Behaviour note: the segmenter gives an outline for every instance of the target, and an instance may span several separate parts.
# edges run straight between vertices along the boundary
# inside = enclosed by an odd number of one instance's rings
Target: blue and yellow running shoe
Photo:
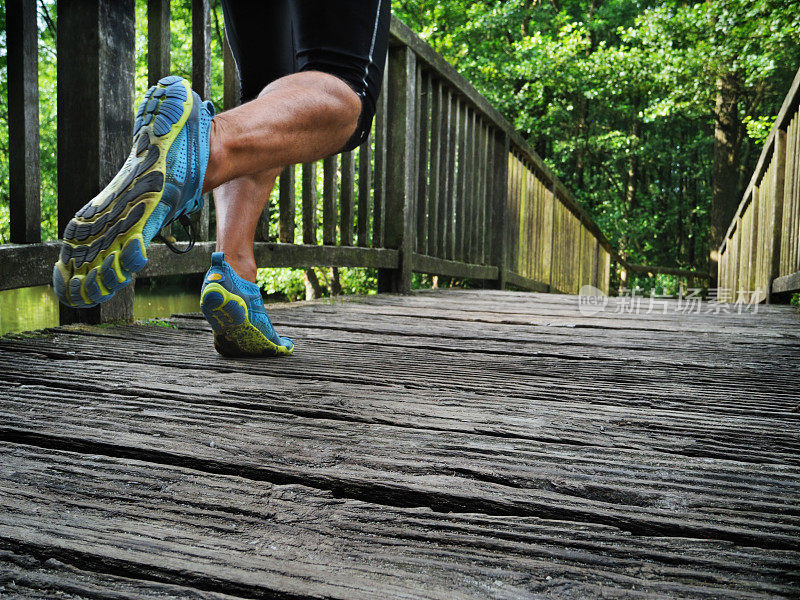
[[[210,150],[210,123],[214,115],[213,104],[202,101],[183,78],[169,75],[147,91],[136,115],[132,150],[122,168],[108,186],[78,212],[65,228],[59,260],[53,269],[53,286],[61,302],[72,307],[90,307],[108,300],[119,290],[130,284],[132,274],[141,270],[147,263],[146,248],[163,227],[178,219],[186,225],[187,215],[203,207],[202,187]]]
[[[214,252],[212,256],[212,265],[206,274],[201,293],[201,309],[205,317],[210,324],[214,333],[214,345],[218,352],[224,356],[232,357],[251,356],[286,356],[292,354],[294,345],[291,339],[278,336],[273,327],[266,312],[259,286],[240,277],[225,260],[223,252]]]

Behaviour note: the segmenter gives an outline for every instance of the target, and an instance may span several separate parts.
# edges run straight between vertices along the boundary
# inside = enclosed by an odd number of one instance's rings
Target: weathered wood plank
[[[497,279],[498,269],[493,266],[486,266],[442,259],[414,253],[413,258],[413,270],[416,272],[445,276],[464,278],[493,280]]]
[[[101,563],[86,565],[85,557],[81,557],[84,569],[68,564],[76,560],[76,556],[62,556],[64,562],[51,557],[35,548],[29,552],[37,552],[40,556],[0,549],[0,591],[4,596],[18,599],[67,598],[71,600],[141,600],[157,598],[161,600],[237,600],[234,596],[146,579],[150,575],[142,572],[142,579],[120,576],[90,569],[107,569]],[[18,545],[8,540],[0,540],[0,548]]]
[[[744,487],[753,486],[753,470],[720,461],[718,471],[700,466],[706,480],[693,486],[706,492],[664,486],[652,469],[676,477],[673,471],[696,467],[691,460],[668,468],[662,459],[645,458],[641,451],[627,452],[618,447],[607,451],[615,457],[598,460],[596,449],[575,450],[526,439],[507,439],[471,433],[454,433],[321,419],[306,419],[233,406],[188,405],[181,401],[158,399],[156,414],[152,400],[98,393],[73,394],[36,389],[36,398],[3,398],[0,439],[189,467],[195,470],[231,474],[278,483],[306,483],[348,498],[391,505],[429,506],[439,511],[480,512],[606,524],[640,535],[707,538],[770,549],[800,550],[800,521],[790,508],[779,509],[779,503],[735,500],[710,492],[738,478]],[[760,482],[775,497],[796,495],[800,486],[800,474],[796,468],[759,464]],[[541,462],[556,454],[564,464],[549,471],[531,469],[529,461]],[[583,481],[567,474],[565,462],[574,473],[582,461],[593,477]],[[380,439],[381,445],[355,442]],[[103,415],[87,423],[86,414]],[[650,469],[649,477],[637,472]]]
[[[372,598],[378,593],[392,597],[458,598],[517,597],[542,592],[594,595],[599,589],[624,594],[644,585],[655,594],[726,597],[789,592],[793,579],[781,569],[793,553],[747,549],[732,551],[728,545],[690,540],[634,538],[612,528],[505,516],[439,513],[423,508],[390,507],[338,498],[330,494],[298,485],[281,485],[154,464],[99,457],[84,457],[2,444],[4,463],[13,466],[14,482],[0,479],[7,506],[0,518],[0,545],[64,560],[79,560],[86,568],[121,569],[131,577],[168,580],[175,584],[250,597],[276,594],[291,597]],[[643,559],[651,565],[645,573],[640,569]],[[127,499],[122,507],[119,501],[121,491]],[[88,470],[103,476],[85,477]],[[377,554],[382,560],[364,560]]]

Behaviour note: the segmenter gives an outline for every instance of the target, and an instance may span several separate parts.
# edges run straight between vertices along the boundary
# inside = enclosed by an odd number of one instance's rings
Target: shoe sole
[[[201,310],[214,332],[214,342],[216,350],[222,355],[228,357],[259,356],[287,356],[292,354],[293,350],[273,343],[257,328],[249,321],[249,313],[246,302],[240,297],[216,283],[206,285],[201,297]]]
[[[130,284],[131,275],[143,269],[148,260],[142,232],[149,218],[162,198],[166,173],[166,158],[171,145],[183,127],[192,110],[193,98],[188,82],[178,76],[161,78],[158,84],[148,90],[136,116],[133,148],[123,167],[108,186],[76,213],[65,229],[59,259],[53,269],[53,287],[60,301],[66,305],[76,307],[90,307],[109,300],[119,290]]]

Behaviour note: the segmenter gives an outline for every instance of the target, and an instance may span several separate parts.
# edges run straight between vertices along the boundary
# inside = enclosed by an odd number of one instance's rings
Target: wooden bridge
[[[297,354],[285,360],[229,360],[213,353],[210,329],[198,314],[130,325],[133,288],[100,309],[61,311],[62,327],[0,338],[0,598],[144,598],[751,598],[800,596],[800,312],[768,302],[800,289],[800,219],[799,72],[720,252],[719,286],[733,296],[667,299],[624,292],[608,299],[613,274],[668,272],[694,283],[710,277],[695,270],[628,264],[531,148],[468,82],[400,22],[394,19],[384,92],[370,140],[356,151],[283,172],[279,200],[265,210],[255,251],[261,267],[363,267],[377,270],[379,295],[274,306],[269,309],[280,332],[296,339]],[[61,226],[112,177],[126,153],[132,123],[110,116],[129,113],[133,102],[134,3],[84,0],[58,3],[58,172],[82,172],[83,178],[59,178],[58,218]],[[12,244],[0,246],[0,290],[47,284],[58,246],[41,241],[35,1],[7,1]],[[213,245],[208,210],[195,218],[203,238],[194,252],[177,258],[153,244],[144,277],[205,272]],[[148,1],[149,72],[156,81],[169,67],[169,0]],[[208,0],[193,0],[193,86],[208,97],[209,70]],[[484,289],[410,291],[413,272],[472,279]],[[236,104],[236,72],[226,54],[226,106]],[[107,105],[94,104],[85,90],[107,89]]]

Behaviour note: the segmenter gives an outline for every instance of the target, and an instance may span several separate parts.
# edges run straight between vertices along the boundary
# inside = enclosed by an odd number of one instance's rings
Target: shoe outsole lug
[[[142,269],[147,263],[146,251],[141,232],[148,218],[159,202],[164,188],[164,161],[169,147],[180,129],[176,126],[188,118],[192,104],[187,102],[191,93],[187,83],[179,76],[168,76],[147,91],[136,112],[133,149],[122,172],[94,199],[81,208],[65,229],[59,260],[53,271],[53,287],[60,301],[68,306],[87,307],[107,301],[119,290],[130,284],[132,274]]]

